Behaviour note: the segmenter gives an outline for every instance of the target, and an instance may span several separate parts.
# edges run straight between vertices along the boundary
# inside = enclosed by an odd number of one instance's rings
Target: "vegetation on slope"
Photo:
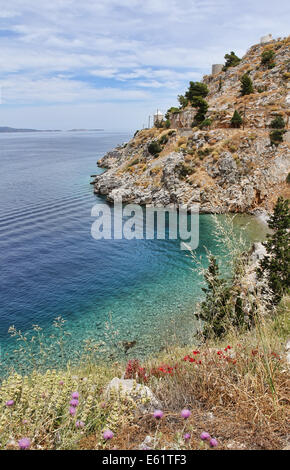
[[[203,321],[214,328],[200,329],[200,337],[193,346],[168,348],[155,357],[146,360],[141,364],[138,359],[125,364],[119,361],[97,364],[93,346],[89,344],[77,367],[72,367],[68,361],[66,369],[42,371],[38,364],[41,357],[47,358],[39,335],[39,355],[34,355],[34,370],[23,375],[13,371],[2,381],[0,389],[0,449],[137,449],[143,444],[142,448],[167,449],[280,449],[286,447],[288,399],[287,394],[287,383],[289,368],[285,355],[285,342],[289,334],[289,299],[287,289],[283,289],[284,296],[276,307],[271,300],[275,294],[267,285],[267,279],[276,273],[277,265],[260,266],[264,271],[264,281],[247,290],[243,281],[246,270],[241,265],[246,259],[238,247],[237,240],[230,231],[225,241],[225,249],[230,250],[234,276],[219,282],[217,263],[209,252],[209,269],[200,272],[205,276],[208,286],[205,300],[201,307],[201,313],[216,311],[215,321],[205,315]],[[162,411],[140,412],[137,401],[131,397],[114,392],[106,394],[106,386],[113,377],[123,375],[125,370],[125,379],[132,379],[144,386],[149,386],[161,405]],[[228,300],[236,295],[234,279],[240,272],[240,293],[254,306],[250,323],[244,303],[242,321],[237,324],[231,320],[234,310],[230,310]],[[270,223],[275,231],[267,242],[273,246],[277,240],[277,233],[281,228],[289,227],[289,214],[288,203],[279,200]],[[226,303],[213,301],[212,293],[213,287],[220,292],[226,289]],[[30,354],[30,345],[26,344],[20,352]],[[281,286],[274,283],[272,287],[281,293]],[[271,251],[272,259],[280,255],[275,251]],[[281,264],[288,263],[287,258],[281,257]],[[283,242],[289,247],[289,236]],[[223,327],[216,330],[217,323]],[[141,399],[144,405],[149,400]],[[63,324],[58,320],[58,328]]]

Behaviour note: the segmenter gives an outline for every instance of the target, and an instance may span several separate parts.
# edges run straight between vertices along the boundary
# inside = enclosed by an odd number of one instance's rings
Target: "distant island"
[[[29,132],[61,132],[61,130],[44,130],[30,129],[20,128],[4,127],[0,127],[0,133],[10,133]]]
[[[0,133],[13,133],[40,132],[63,132],[62,130],[56,129],[43,130],[33,129],[20,128],[4,127],[0,127]],[[104,129],[71,129],[67,131],[70,132],[93,132],[104,131]]]

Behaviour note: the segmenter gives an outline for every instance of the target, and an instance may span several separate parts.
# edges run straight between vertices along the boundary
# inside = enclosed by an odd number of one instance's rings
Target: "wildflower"
[[[218,445],[218,443],[216,439],[215,438],[211,438],[209,442],[210,446],[213,447],[217,447]]]
[[[79,397],[79,393],[77,392],[73,392],[71,395],[72,398],[74,399],[78,399]]]
[[[189,433],[185,433],[183,437],[184,441],[190,440],[191,436]]]
[[[23,419],[22,424],[24,424],[24,425],[28,423],[28,420],[27,419]]]
[[[76,423],[76,427],[79,428],[83,428],[85,425],[86,424],[82,421],[77,421]]]
[[[31,443],[29,438],[23,438],[18,441],[19,448],[22,450],[26,450],[30,448]]]
[[[107,430],[103,433],[103,437],[105,440],[109,440],[113,438],[114,436],[113,432],[111,430]]]
[[[160,410],[155,410],[154,413],[154,417],[157,419],[161,419],[163,416],[163,412]]]
[[[62,386],[64,385],[64,381],[60,380],[62,381],[59,381],[59,385]]]
[[[200,354],[200,351],[196,350],[194,351],[193,352],[194,355]]]
[[[207,432],[202,432],[200,436],[201,440],[210,440],[211,438],[210,434]]]
[[[189,418],[191,414],[190,410],[186,409],[183,409],[181,412],[181,417],[185,419],[188,419]]]
[[[73,407],[77,407],[79,403],[80,402],[76,399],[72,399],[70,402],[70,405]]]
[[[15,400],[9,400],[6,402],[6,406],[9,407],[13,406],[15,402],[13,401]]]
[[[71,416],[74,416],[76,413],[76,408],[74,407],[70,407],[69,412]]]

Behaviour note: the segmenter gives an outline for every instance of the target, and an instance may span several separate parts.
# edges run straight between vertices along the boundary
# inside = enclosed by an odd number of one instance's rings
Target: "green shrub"
[[[191,102],[192,106],[196,108],[197,108],[197,113],[195,116],[194,121],[195,125],[198,125],[202,123],[205,119],[205,115],[208,109],[208,105],[206,101],[200,96],[194,96]]]
[[[159,154],[160,153],[162,149],[158,141],[152,141],[148,146],[148,151],[151,155],[155,156]]]
[[[254,92],[253,85],[252,81],[248,73],[246,73],[241,77],[240,82],[241,80],[241,92],[242,96],[251,94]]]
[[[278,146],[279,144],[279,143],[283,142],[283,135],[285,131],[284,130],[276,129],[271,132],[270,133],[270,141],[272,145]]]
[[[200,128],[201,129],[206,128],[211,126],[212,122],[213,121],[209,118],[205,119],[204,119],[199,126]]]
[[[289,292],[290,280],[290,235],[289,231],[290,225],[290,221],[289,200],[285,200],[281,197],[279,197],[275,206],[274,211],[268,222],[268,226],[274,232],[267,235],[267,241],[263,243],[263,244],[267,251],[267,255],[261,260],[258,268],[257,273],[260,278],[265,274],[268,276],[269,284],[273,294],[273,300],[275,304],[278,304],[284,294]]]
[[[237,110],[235,110],[233,116],[231,120],[231,127],[236,128],[240,128],[241,124],[243,123],[243,119],[242,118]]]
[[[193,99],[198,96],[203,98],[207,96],[209,92],[207,85],[203,83],[199,82],[193,82],[191,81],[189,85],[189,89],[188,90],[185,94],[185,98],[189,101],[192,102]]]
[[[187,176],[193,174],[195,171],[192,167],[183,162],[180,162],[176,167],[177,172],[178,172],[180,177],[183,179]]]
[[[275,54],[274,50],[270,49],[270,50],[263,51],[263,52],[261,56],[261,64],[263,65],[267,65],[268,68],[272,68],[275,67],[274,59],[275,55]]]
[[[283,117],[281,115],[277,115],[272,121],[270,125],[271,128],[276,129],[284,129],[285,127],[285,123]]]
[[[201,303],[200,310],[197,315],[204,323],[202,334],[204,338],[221,337],[226,334],[230,325],[240,328],[245,324],[242,300],[239,284],[235,282],[235,275],[232,283],[221,278],[218,264],[216,259],[213,255],[209,255],[209,267],[203,276],[208,287],[202,289],[206,295],[205,300]],[[238,273],[234,274],[238,277]]]
[[[184,96],[182,95],[178,95],[178,100],[181,106],[181,108],[185,108],[188,104],[189,100]]]
[[[170,114],[176,114],[180,113],[181,110],[179,108],[175,107],[170,107],[172,108],[169,108],[165,115],[165,119],[168,120],[169,120]]]
[[[159,142],[161,145],[165,145],[168,141],[168,137],[167,135],[163,135],[159,140]]]
[[[286,183],[289,184],[290,184],[290,174],[289,172],[286,178]]]
[[[165,124],[165,128],[168,129],[170,128],[171,124],[169,119],[166,119]]]
[[[228,69],[230,67],[234,67],[238,65],[241,61],[241,60],[232,50],[230,54],[225,54],[224,58],[226,59],[226,62],[223,69],[224,71]]]

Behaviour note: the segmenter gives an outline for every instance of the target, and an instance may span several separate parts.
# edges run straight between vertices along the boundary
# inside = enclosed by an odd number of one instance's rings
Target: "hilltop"
[[[98,162],[99,166],[108,170],[95,178],[94,184],[96,193],[105,195],[109,201],[121,196],[124,201],[155,205],[182,204],[192,205],[199,202],[201,212],[211,213],[271,211],[278,195],[289,196],[289,186],[286,181],[290,168],[290,137],[288,126],[290,111],[289,80],[290,76],[289,53],[290,37],[263,44],[253,45],[237,65],[226,68],[218,73],[205,76],[202,83],[207,87],[208,92],[206,98],[207,105],[202,122],[196,122],[199,108],[181,96],[181,108],[171,108],[166,115],[166,121],[159,122],[152,128],[138,131],[130,142],[111,151]],[[272,123],[277,117],[282,118],[284,125],[282,142],[274,142],[270,138]],[[251,94],[241,95],[241,77],[246,74],[252,82]],[[239,126],[233,127],[231,120],[236,110],[242,121]]]

